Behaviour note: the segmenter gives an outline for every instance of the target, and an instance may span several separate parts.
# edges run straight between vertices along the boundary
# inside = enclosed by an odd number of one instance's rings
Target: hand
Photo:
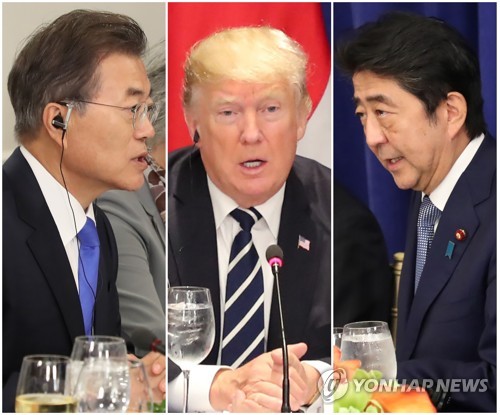
[[[256,411],[260,408],[266,408],[265,412],[280,412],[282,401],[282,388],[283,368],[281,354],[281,349],[277,349],[261,355],[241,367],[234,370],[222,370],[218,372],[212,384],[210,392],[210,402],[214,409],[219,410],[226,409],[236,396],[236,402],[233,402],[233,409],[236,403],[238,407],[250,405],[249,399],[256,405]],[[307,377],[311,375],[311,371],[303,366],[299,359],[307,352],[307,346],[303,343],[288,346],[289,357],[290,401],[293,410],[298,410],[313,395],[308,393],[315,388],[315,384],[309,385],[312,380]],[[245,398],[240,394],[236,395],[238,390],[244,393]]]
[[[232,401],[229,405],[227,409],[229,412],[242,413],[268,413],[269,409],[256,403],[256,402],[250,399],[247,399],[245,394],[241,389],[237,389],[235,393]]]
[[[166,385],[166,361],[165,356],[157,352],[151,352],[144,356],[141,360],[145,367],[148,377],[150,385],[153,395],[153,402],[160,402],[165,399]]]

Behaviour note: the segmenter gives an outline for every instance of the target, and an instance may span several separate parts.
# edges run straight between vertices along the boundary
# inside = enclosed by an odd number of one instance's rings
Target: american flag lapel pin
[[[301,235],[299,235],[297,249],[301,248],[307,251],[311,250],[310,249],[310,241]]]

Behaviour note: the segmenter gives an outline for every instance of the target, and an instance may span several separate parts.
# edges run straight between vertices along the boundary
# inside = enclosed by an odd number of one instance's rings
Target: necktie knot
[[[96,227],[92,219],[88,218],[84,226],[78,234],[78,239],[82,246],[91,247],[99,247],[100,245],[99,239]]]
[[[441,211],[434,205],[428,196],[425,196],[422,202],[420,207],[417,226],[433,226],[441,215]]]
[[[252,207],[248,209],[244,209],[236,208],[230,213],[233,218],[238,221],[242,229],[246,232],[250,232],[253,226],[262,216],[255,208]]]

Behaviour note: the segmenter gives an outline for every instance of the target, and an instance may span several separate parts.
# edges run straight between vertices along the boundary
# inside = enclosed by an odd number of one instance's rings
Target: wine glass
[[[215,337],[215,328],[214,315],[210,292],[207,288],[185,286],[169,287],[168,296],[168,357],[181,368],[184,376],[184,393],[183,412],[187,412],[189,380],[189,369],[204,360],[208,355],[213,346]]]
[[[68,357],[56,355],[30,355],[24,357],[21,368],[16,392],[15,411],[25,413],[52,412],[75,412],[76,402],[73,396],[67,394],[65,388],[67,371],[70,361]]]
[[[340,350],[342,340],[343,328],[341,327],[334,327],[333,330],[333,345],[339,348]]]
[[[148,412],[152,412],[153,404],[152,392],[150,387],[148,377],[143,362],[136,359],[130,359],[128,362],[129,369],[130,389],[130,399],[127,412],[134,412],[139,413]]]
[[[84,360],[82,369],[79,374],[74,391],[74,396],[77,403],[76,412],[88,412],[95,413],[100,412],[121,413],[126,412],[129,405],[130,397],[130,383],[128,361],[120,357],[98,358],[91,357]]]
[[[386,322],[376,321],[362,321],[348,324],[344,326],[343,330],[341,346],[341,360],[347,360],[356,359],[361,361],[361,366],[365,371],[376,370],[381,371],[383,379],[395,379],[397,370],[395,351],[390,331]]]
[[[80,336],[76,337],[72,350],[71,357],[70,373],[68,385],[69,390],[72,392],[84,363],[85,359],[90,358],[106,359],[109,358],[121,358],[125,363],[127,360],[127,349],[124,339],[118,337],[97,335],[95,336]]]

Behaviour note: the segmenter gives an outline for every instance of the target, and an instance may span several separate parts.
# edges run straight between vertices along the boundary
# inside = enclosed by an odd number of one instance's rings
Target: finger
[[[148,354],[144,356],[141,360],[145,366],[149,366],[153,364],[157,359],[161,358],[162,355],[160,353],[156,352],[149,352]],[[163,359],[165,359],[164,357],[163,355]]]
[[[307,389],[307,379],[305,371],[301,363],[296,356],[290,354],[289,365],[289,377],[293,394],[300,395],[301,390]],[[280,363],[275,363],[273,366],[273,374],[272,379],[278,384],[282,385],[283,373],[283,365]]]
[[[166,371],[166,361],[165,356],[161,355],[160,356],[160,357],[156,359],[153,363],[151,367],[151,370],[154,375],[159,375]]]
[[[264,393],[256,392],[248,395],[247,400],[256,403],[260,408],[265,408],[267,412],[281,412],[282,400],[282,396],[271,396]]]
[[[159,391],[161,391],[164,395],[166,392],[166,380],[164,377],[160,382],[158,386]]]
[[[305,402],[307,396],[308,386],[306,373],[300,361],[295,357],[291,357],[289,364],[289,386],[291,398],[301,405]],[[274,365],[273,370],[273,377],[272,375],[273,382],[281,387],[283,382],[283,365]]]
[[[287,347],[289,358],[290,359],[292,355],[296,357],[300,360],[304,356],[307,351],[307,345],[304,343],[299,343],[295,344],[289,345]],[[281,348],[279,349],[275,349],[271,352],[271,356],[274,362],[275,362],[281,365],[283,361],[282,350]]]

